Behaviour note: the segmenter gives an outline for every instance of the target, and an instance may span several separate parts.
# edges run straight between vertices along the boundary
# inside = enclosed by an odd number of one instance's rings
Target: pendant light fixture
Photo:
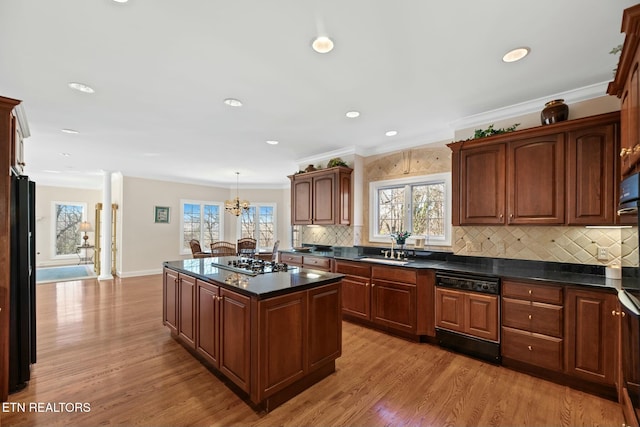
[[[240,201],[238,193],[239,193],[238,187],[239,185],[239,172],[236,172],[237,179],[236,192],[236,196],[234,199],[225,201],[225,211],[234,215],[238,216],[244,211],[249,209],[250,203],[245,200]]]

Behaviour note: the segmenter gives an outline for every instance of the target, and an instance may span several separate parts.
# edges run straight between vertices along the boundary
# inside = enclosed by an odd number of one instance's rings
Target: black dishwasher
[[[466,273],[438,272],[436,276],[436,337],[440,346],[494,363],[501,364],[500,345],[500,278]]]

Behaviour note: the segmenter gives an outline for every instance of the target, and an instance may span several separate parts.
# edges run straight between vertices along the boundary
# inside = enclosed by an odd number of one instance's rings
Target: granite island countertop
[[[238,260],[235,256],[222,257],[199,258],[171,261],[164,261],[163,266],[176,271],[232,290],[245,295],[259,299],[263,299],[316,287],[335,282],[341,279],[345,275],[295,267],[290,267],[288,271],[259,274],[254,276],[240,273],[223,267],[231,260]]]

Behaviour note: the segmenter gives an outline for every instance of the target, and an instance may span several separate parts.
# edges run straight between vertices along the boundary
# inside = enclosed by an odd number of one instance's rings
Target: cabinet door
[[[567,221],[568,225],[577,224],[588,224],[593,225],[614,223],[614,207],[617,201],[615,200],[614,165],[616,160],[615,153],[615,125],[611,124],[570,132],[568,136],[567,183]]]
[[[273,394],[302,378],[307,373],[307,334],[306,330],[307,308],[307,292],[296,292],[291,294],[270,298],[259,302],[260,329],[258,334],[260,338],[258,364],[259,362],[259,388],[263,398]]]
[[[467,319],[465,319],[466,326],[465,332],[469,334],[480,338],[497,342],[498,340],[498,296],[475,293],[466,293],[465,312]]]
[[[250,298],[225,289],[220,289],[220,371],[243,390],[248,392],[250,388],[250,360],[251,354],[250,337]]]
[[[465,329],[464,318],[464,293],[457,290],[436,287],[436,305],[435,309],[436,315],[436,327],[442,328],[459,332],[464,333]]]
[[[312,194],[313,198],[313,224],[326,225],[336,224],[335,190],[336,174],[328,174],[313,178],[313,190]]]
[[[292,182],[292,201],[291,199],[292,207],[292,224],[313,224],[312,209],[312,178],[300,178],[296,177]]]
[[[165,267],[163,277],[163,324],[167,326],[173,333],[177,333],[178,317],[177,318],[178,306],[177,302],[178,300],[178,273]]]
[[[564,190],[565,178],[564,134],[553,134],[547,136],[537,137],[509,143],[507,162],[508,202],[508,224],[563,224],[565,220],[565,194]]]
[[[178,307],[179,305],[178,316],[179,320],[178,325],[178,335],[181,340],[190,347],[195,348],[195,324],[194,320],[195,312],[194,308],[195,302],[195,278],[181,274],[180,273],[178,284]]]
[[[196,351],[201,355],[216,368],[219,369],[219,319],[220,315],[219,310],[219,287],[214,285],[197,280],[197,308],[196,312],[197,316],[196,346]]]
[[[611,385],[615,385],[617,335],[615,312],[617,302],[616,295],[602,292],[574,289],[567,289],[565,312],[567,318],[565,336],[567,341],[566,366],[569,374],[590,381]]]
[[[342,331],[342,316],[340,308],[341,304],[341,284],[337,283],[309,290],[308,295],[309,313],[308,317],[309,321],[308,337],[309,341],[309,352],[308,356],[309,364],[309,371],[312,371],[335,359],[341,355]]]
[[[479,224],[504,224],[505,204],[505,144],[499,144],[460,151],[460,225]]]
[[[417,325],[416,302],[416,285],[394,282],[378,279],[373,279],[371,285],[372,299],[371,315],[374,322],[381,325],[400,331],[415,333]]]
[[[354,276],[345,276],[342,281],[342,309],[344,313],[353,316],[368,320],[370,319],[370,304],[371,296],[369,279],[364,277]]]

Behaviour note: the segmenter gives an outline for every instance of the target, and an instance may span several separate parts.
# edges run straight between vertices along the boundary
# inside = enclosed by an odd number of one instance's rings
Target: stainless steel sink
[[[392,265],[405,265],[409,263],[410,261],[399,260],[384,258],[364,257],[358,259],[361,261],[371,262],[378,263]]]

